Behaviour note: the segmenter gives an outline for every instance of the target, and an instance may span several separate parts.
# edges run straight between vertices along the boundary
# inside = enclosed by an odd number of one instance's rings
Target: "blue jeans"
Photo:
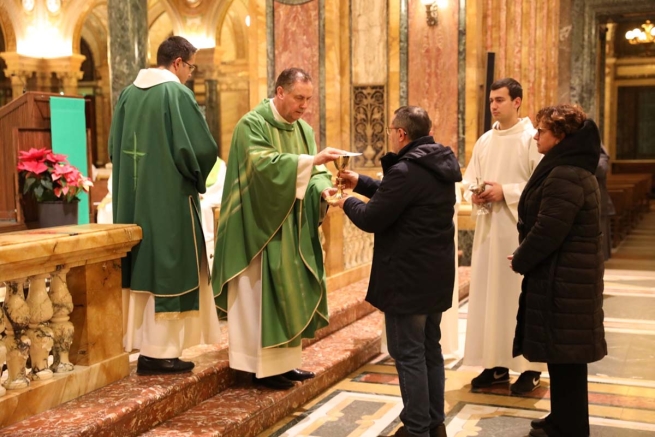
[[[395,360],[404,408],[399,417],[409,432],[420,437],[429,437],[429,431],[445,421],[444,405],[445,373],[442,351],[440,344],[441,334],[440,325],[442,312],[425,315],[402,315],[385,313],[385,318],[388,349],[391,357]]]

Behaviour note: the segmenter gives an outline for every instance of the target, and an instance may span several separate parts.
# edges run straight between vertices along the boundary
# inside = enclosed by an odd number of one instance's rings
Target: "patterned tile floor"
[[[607,339],[610,354],[604,359],[589,366],[589,396],[591,420],[591,436],[596,437],[655,437],[655,272],[618,270],[607,270],[605,299]],[[320,396],[297,410],[258,437],[372,437],[393,435],[400,424],[398,415],[402,407],[397,376],[393,362],[387,355],[381,355],[372,362],[361,368]],[[472,392],[469,381],[482,369],[463,366],[460,359],[447,361],[446,382],[447,433],[451,437],[527,437],[530,419],[543,417],[549,409],[549,382],[547,373],[542,376],[542,386],[527,396],[512,396],[507,386]],[[460,350],[462,350],[466,327],[467,301],[460,306]]]

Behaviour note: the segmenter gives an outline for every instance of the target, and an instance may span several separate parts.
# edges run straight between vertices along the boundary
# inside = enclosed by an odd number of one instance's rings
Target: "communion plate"
[[[361,156],[362,154],[363,153],[353,152],[346,152],[342,153],[342,156],[350,156],[348,157],[357,156]]]

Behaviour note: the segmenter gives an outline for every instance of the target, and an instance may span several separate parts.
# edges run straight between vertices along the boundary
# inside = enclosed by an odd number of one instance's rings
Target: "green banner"
[[[50,97],[52,148],[54,153],[67,155],[69,163],[74,166],[85,176],[91,177],[88,173],[87,145],[85,115],[85,100],[81,98]],[[87,193],[82,192],[77,196],[81,199],[78,205],[78,224],[89,224],[89,198]]]

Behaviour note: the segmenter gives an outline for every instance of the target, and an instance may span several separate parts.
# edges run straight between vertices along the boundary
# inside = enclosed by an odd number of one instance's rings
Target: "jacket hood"
[[[600,156],[601,148],[600,134],[597,126],[593,120],[587,119],[584,123],[582,128],[573,134],[566,137],[545,154],[543,158],[535,169],[521,195],[519,204],[523,203],[527,192],[533,187],[541,183],[555,167],[562,166],[573,166],[581,168],[595,175],[595,173]]]
[[[543,161],[550,162],[555,162],[559,165],[569,165],[582,168],[594,174],[596,170],[601,151],[601,143],[599,131],[597,126],[593,120],[587,119],[580,130],[566,137],[544,155]]]
[[[460,165],[453,152],[450,148],[435,142],[433,136],[424,136],[410,143],[400,150],[398,154],[390,152],[385,155],[381,161],[384,174],[388,169],[402,160],[411,161],[431,172],[438,179],[445,182],[460,182],[462,179]]]

